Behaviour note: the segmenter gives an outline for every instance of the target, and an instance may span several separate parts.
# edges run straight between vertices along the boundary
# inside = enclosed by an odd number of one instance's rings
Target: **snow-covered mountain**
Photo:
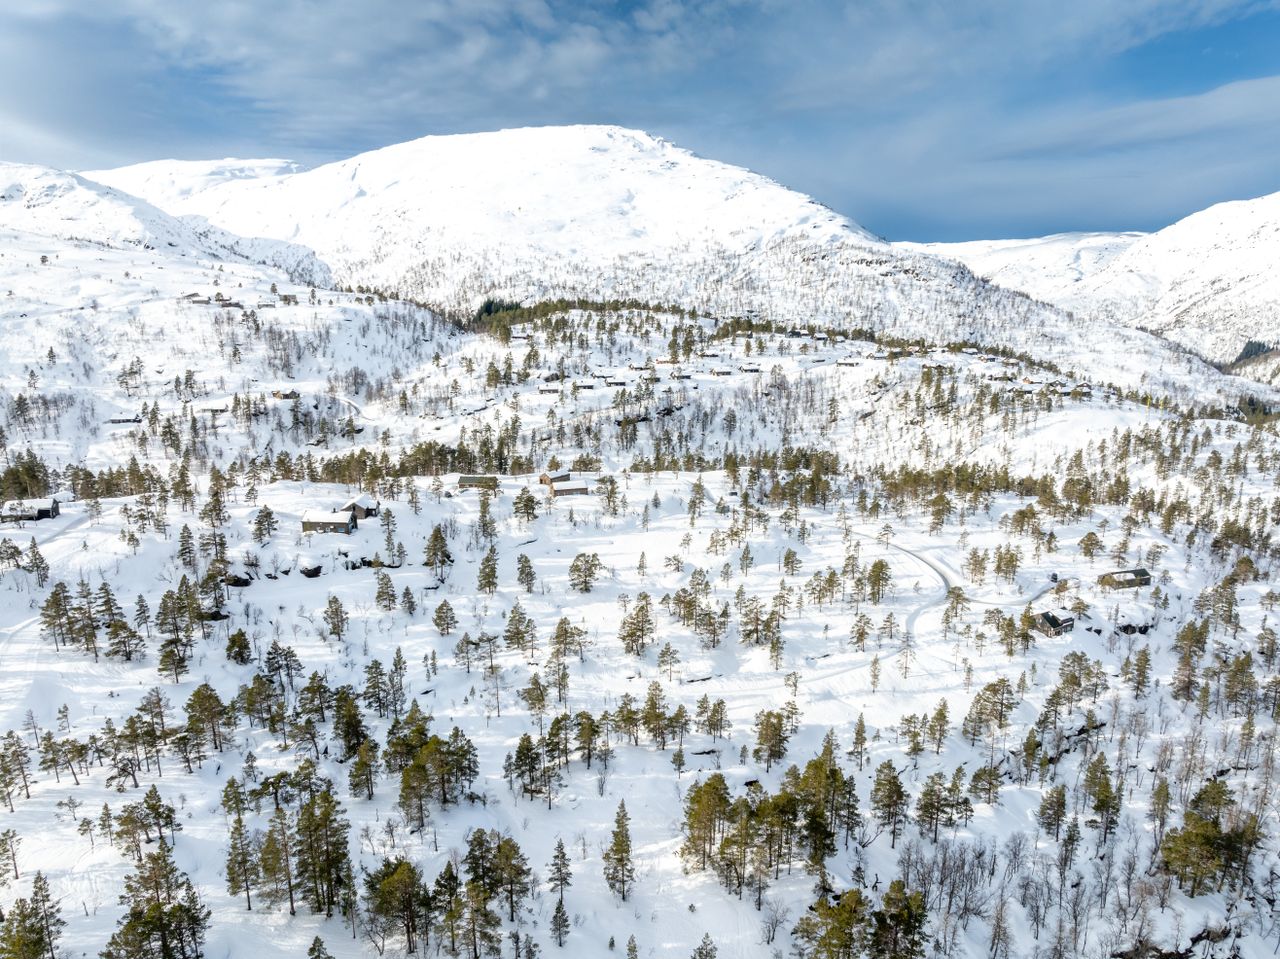
[[[1237,358],[1249,342],[1280,343],[1280,276],[1274,267],[1280,256],[1280,197],[1280,193],[1254,199],[1217,204],[1151,234],[1092,234],[1056,236],[1035,240],[923,245],[917,248],[963,262],[981,276],[1090,318],[1136,326],[1161,334],[1215,362],[1228,363]]]
[[[0,228],[67,239],[85,240],[113,248],[180,247],[192,249],[201,247],[200,239],[188,226],[147,202],[127,193],[68,173],[31,165],[0,163]]]
[[[0,230],[58,240],[92,244],[113,249],[155,249],[182,256],[191,255],[258,263],[281,269],[298,282],[324,286],[330,283],[329,269],[307,248],[279,240],[237,235],[210,224],[175,217],[133,194],[71,173],[31,165],[0,163]]]
[[[240,235],[267,236],[308,245],[335,269],[339,281],[395,288],[447,305],[499,290],[538,296],[545,286],[618,285],[608,274],[642,272],[648,263],[696,262],[713,253],[734,259],[794,239],[815,247],[852,242],[865,250],[885,251],[889,247],[854,223],[814,201],[751,172],[698,157],[659,138],[614,127],[578,126],[509,130],[486,134],[426,137],[302,172],[283,172],[284,161],[159,162],[87,175],[139,195],[176,215],[198,215]],[[523,276],[548,271],[550,277]]]
[[[694,309],[716,317],[756,315],[782,323],[876,330],[939,342],[971,341],[1054,356],[1067,368],[1081,368],[1116,383],[1164,392],[1203,388],[1206,368],[1158,338],[1107,323],[1070,321],[1060,310],[977,278],[968,268],[925,251],[889,244],[814,200],[750,171],[705,159],[648,134],[607,125],[512,129],[486,134],[425,137],[305,171],[287,172],[287,161],[160,162],[85,174],[101,182],[129,190],[188,222],[208,223],[243,236],[268,237],[309,247],[332,269],[336,283],[398,292],[457,314],[468,314],[487,296],[530,302],[555,298],[630,299]]]

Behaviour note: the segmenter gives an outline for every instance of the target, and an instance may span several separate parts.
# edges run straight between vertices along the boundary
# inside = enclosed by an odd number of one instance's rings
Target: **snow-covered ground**
[[[612,127],[428,140],[303,174],[281,161],[156,164],[119,172],[113,187],[35,167],[0,167],[1,500],[55,494],[60,516],[0,524],[0,731],[92,746],[83,761],[32,767],[30,789],[11,788],[19,878],[0,890],[5,912],[41,870],[61,906],[67,955],[98,955],[120,919],[129,857],[83,821],[139,801],[152,785],[178,813],[174,855],[212,911],[206,956],[300,957],[318,934],[335,957],[377,955],[366,918],[289,910],[227,889],[225,782],[295,770],[310,755],[344,805],[357,886],[387,858],[408,857],[431,883],[481,826],[515,837],[543,886],[500,926],[556,956],[547,865],[560,838],[571,857],[566,956],[623,954],[682,959],[709,933],[723,959],[803,952],[803,921],[823,893],[860,889],[875,905],[895,877],[925,892],[930,956],[1129,956],[1131,948],[1259,957],[1275,952],[1275,627],[1280,442],[1273,423],[1235,409],[1246,386],[1146,333],[1071,319],[919,253],[904,254],[772,183]],[[373,659],[388,668],[400,650],[407,691],[442,737],[456,726],[478,752],[470,797],[430,808],[425,829],[411,829],[397,772],[374,776],[374,797],[350,790],[331,715],[307,734],[256,718],[263,682],[297,716],[309,676],[362,692]],[[654,308],[602,302],[505,312],[464,324],[397,297],[374,259],[409,278],[429,247],[459,304],[517,281],[487,258],[503,244],[502,209],[525,251],[522,297],[568,289],[588,275],[612,291],[733,249],[733,283],[655,279]],[[607,765],[572,748],[549,795],[511,789],[506,757],[561,715],[617,718],[629,695],[639,709],[657,682],[668,714],[723,699],[729,734],[689,728],[678,746],[613,728]],[[184,727],[189,697],[204,684],[238,707],[225,744],[188,772],[172,735],[137,777],[109,784],[111,740],[155,688],[167,699],[169,733]],[[864,818],[815,865],[802,849],[817,825],[793,818],[774,845],[759,790],[796,793],[829,732]],[[1257,818],[1260,838],[1247,865],[1191,890],[1158,848],[1211,781],[1230,789],[1222,829]],[[739,896],[731,877],[732,844],[718,849],[730,883],[681,853],[688,792],[719,772],[735,799],[733,822],[754,824],[748,857],[777,856]],[[138,658],[105,656],[108,612],[96,611],[99,652],[55,647],[45,608],[58,583],[96,595],[107,586],[131,623],[139,597],[151,612]],[[184,675],[161,670],[162,616],[186,579],[203,610]],[[933,832],[913,821],[932,774],[955,772],[973,817]],[[603,858],[620,800],[630,812],[637,882],[625,901],[606,886]],[[912,812],[896,837],[875,823],[874,781],[887,761],[900,775]],[[303,530],[303,515],[331,512],[362,493],[382,507],[349,534]],[[756,757],[756,717],[783,709],[793,723],[781,762]],[[1057,785],[1081,833],[1074,848],[1037,815]],[[652,605],[653,641],[635,656],[619,634],[645,594]],[[496,174],[532,153],[557,172],[538,190]],[[1067,608],[1078,620],[1063,636],[1029,632],[1023,616]],[[1008,721],[960,723],[1004,679]],[[911,750],[913,726],[945,700],[949,717],[937,741]],[[748,311],[783,299],[791,284],[809,284],[774,331]],[[291,648],[301,666],[293,682],[262,678],[272,646]],[[540,713],[522,693],[564,666],[565,688]],[[1145,566],[1153,582],[1133,591],[1101,585],[1104,572]],[[472,239],[416,232],[427,217],[458,227],[473,203]],[[518,609],[534,623],[532,649],[501,640]],[[1046,270],[1067,246],[1122,258],[1102,243],[1065,240],[1041,251]],[[368,734],[385,745],[396,722],[366,703]],[[556,499],[538,477],[546,469],[586,488]],[[440,571],[424,563],[435,530],[453,555]],[[249,639],[247,663],[227,658],[227,639],[241,629]],[[1099,813],[1097,758],[1119,800]],[[551,655],[560,624],[581,630],[581,644]],[[267,830],[271,800],[245,815],[250,834]],[[461,481],[462,473],[496,477],[492,499]],[[396,183],[433,168],[437,193]],[[1186,624],[1204,622],[1207,636],[1189,657]],[[582,565],[594,554],[600,565],[589,590],[579,590]],[[995,767],[996,801],[970,779]],[[458,620],[447,632],[434,619],[445,601]],[[336,600],[349,619],[340,631],[326,615]],[[717,310],[687,309],[714,287]],[[491,548],[497,582],[481,583]],[[1156,786],[1172,791],[1163,819]]]

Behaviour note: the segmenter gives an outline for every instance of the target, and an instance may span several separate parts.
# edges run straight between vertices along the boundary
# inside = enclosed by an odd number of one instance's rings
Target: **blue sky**
[[[613,123],[649,130],[705,155],[749,167],[814,196],[888,238],[928,240],[1035,235],[1068,230],[1154,229],[1214,202],[1280,191],[1280,0],[863,0],[600,0],[574,3],[555,0],[225,0],[200,5],[156,0],[23,0],[0,32],[0,158],[82,169],[167,157],[282,156],[313,164],[417,136],[546,123]]]

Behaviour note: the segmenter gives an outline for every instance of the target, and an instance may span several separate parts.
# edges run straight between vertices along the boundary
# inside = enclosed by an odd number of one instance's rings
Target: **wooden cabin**
[[[1132,569],[1109,572],[1104,574],[1098,578],[1098,583],[1104,587],[1115,588],[1137,588],[1149,586],[1152,582],[1151,572],[1144,568],[1136,568]]]
[[[1056,637],[1073,631],[1075,623],[1074,616],[1062,610],[1055,611],[1043,611],[1036,616],[1033,628],[1045,635]]]
[[[358,520],[378,516],[381,504],[365,492],[349,500],[341,508],[340,512],[352,512]]]
[[[491,475],[460,475],[458,481],[458,489],[462,490],[471,489],[483,489],[492,492],[497,492],[499,483],[498,477]]]
[[[7,501],[0,506],[0,522],[12,522],[37,521],[54,518],[60,515],[59,502],[54,498],[37,498]]]
[[[332,512],[321,510],[308,510],[303,513],[301,523],[303,533],[339,533],[350,535],[358,528],[358,520],[353,512]]]
[[[550,488],[553,498],[558,498],[566,496],[583,495],[590,495],[590,489],[587,483],[579,480],[569,480],[560,482],[554,482],[550,484]]]

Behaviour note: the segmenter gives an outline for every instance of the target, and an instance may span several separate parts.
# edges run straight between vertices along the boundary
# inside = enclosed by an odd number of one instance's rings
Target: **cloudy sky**
[[[0,38],[0,158],[82,170],[165,157],[281,156],[313,164],[421,135],[561,123],[614,123],[652,131],[701,154],[750,167],[815,197],[893,239],[964,239],[1088,229],[1154,229],[1216,201],[1280,191],[1280,0],[776,0],[218,0],[206,3],[160,0],[16,0],[5,12]]]

